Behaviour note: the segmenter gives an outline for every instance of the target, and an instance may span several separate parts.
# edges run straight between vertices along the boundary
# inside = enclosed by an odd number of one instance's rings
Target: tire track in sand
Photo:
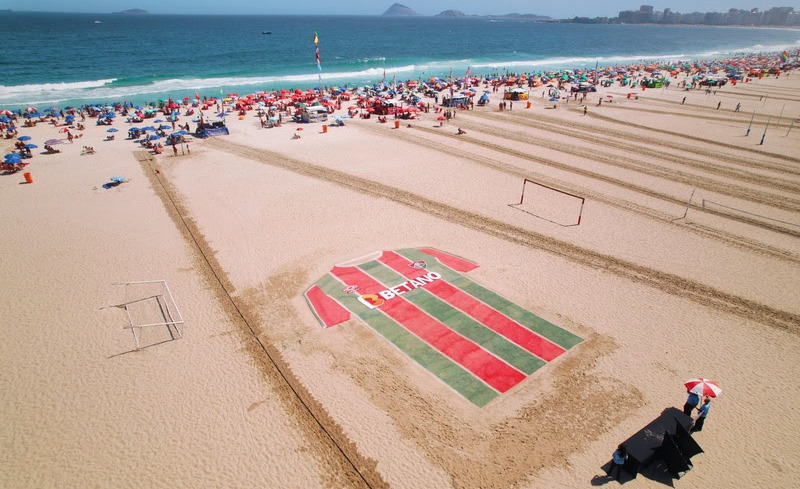
[[[286,155],[217,138],[206,142],[212,148],[264,164],[284,169],[300,175],[331,183],[369,196],[387,199],[415,210],[482,233],[526,247],[543,250],[572,262],[650,286],[662,292],[692,301],[702,305],[752,321],[798,333],[800,329],[800,316],[745,298],[716,289],[707,285],[612,256],[589,250],[573,244],[515,226],[469,211],[438,202],[423,196],[351,174],[291,158]]]
[[[800,256],[783,249],[761,243],[747,236],[735,234],[719,229],[714,229],[678,219],[675,215],[664,213],[643,205],[608,196],[591,188],[552,178],[546,175],[508,163],[472,153],[465,148],[464,142],[495,151],[496,146],[488,147],[479,141],[465,140],[464,135],[456,136],[414,126],[412,127],[447,138],[459,139],[459,145],[442,144],[429,139],[415,137],[404,131],[393,134],[393,138],[398,138],[410,144],[455,157],[468,160],[477,165],[522,179],[535,175],[537,180],[547,185],[567,191],[610,206],[648,218],[661,223],[680,227],[703,237],[712,239],[727,245],[744,249],[750,252],[768,256],[796,264],[800,264]],[[362,124],[358,130],[366,130],[380,136],[387,136],[384,128],[376,125]],[[547,165],[550,161],[529,154],[519,155],[514,154],[523,160]],[[729,215],[706,208],[703,212],[726,218],[733,218]],[[688,207],[700,211],[700,206],[693,204]],[[679,201],[681,207],[686,206],[686,201]],[[738,221],[753,224],[745,219],[737,219]]]
[[[444,136],[462,141],[467,140],[471,143],[494,151],[541,164],[567,172],[583,176],[595,180],[604,182],[654,198],[665,202],[683,207],[687,205],[685,201],[644,186],[638,185],[594,171],[588,170],[534,155],[500,145],[462,136],[444,135]],[[775,232],[795,237],[800,237],[800,230],[790,229],[744,215],[713,211],[707,208],[703,209],[698,205],[689,203],[689,208],[713,214],[717,216],[751,225]],[[417,127],[419,130],[442,135],[433,129]],[[592,154],[587,152],[582,157],[592,160]],[[688,180],[687,185],[691,186],[692,182]],[[800,210],[792,207],[788,210]],[[724,193],[722,189],[714,189]],[[744,200],[755,200],[752,198]],[[777,207],[784,208],[778,204]]]

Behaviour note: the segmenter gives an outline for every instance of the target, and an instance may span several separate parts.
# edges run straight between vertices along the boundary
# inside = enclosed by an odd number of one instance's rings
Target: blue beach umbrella
[[[106,131],[112,133],[114,132],[116,132],[119,130],[115,128],[111,128]]]
[[[160,139],[160,136],[154,134],[149,136],[149,140],[156,140]]]
[[[114,182],[121,183],[125,181],[125,177],[121,176],[113,176],[109,179]]]
[[[162,124],[160,127],[160,129],[170,129],[172,126],[168,124]]]
[[[157,123],[164,122],[163,119],[156,119],[152,122]]]
[[[27,135],[22,135],[24,136],[17,137],[18,141],[27,141],[32,139],[31,137]]]
[[[35,144],[30,143],[25,145],[24,144],[24,148],[29,149],[34,149],[39,147]]]
[[[17,153],[10,153],[5,155],[4,159],[6,163],[19,163],[22,159],[21,155]]]

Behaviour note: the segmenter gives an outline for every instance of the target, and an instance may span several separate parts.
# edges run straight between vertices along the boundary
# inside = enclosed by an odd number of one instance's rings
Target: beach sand
[[[684,405],[686,379],[701,376],[717,380],[725,392],[713,402],[704,431],[693,435],[704,450],[678,484],[688,487],[795,487],[800,481],[798,461],[800,334],[800,127],[789,127],[800,114],[800,76],[790,75],[727,86],[715,92],[610,87],[589,95],[586,116],[578,101],[552,103],[533,90],[529,109],[520,101],[509,111],[498,111],[496,93],[491,105],[461,112],[441,126],[433,113],[412,121],[345,120],[344,128],[305,124],[300,139],[291,139],[297,124],[261,130],[257,116],[228,117],[231,136],[191,141],[191,154],[150,155],[125,138],[122,119],[115,141],[103,141],[106,127],[92,125],[57,155],[36,155],[27,168],[35,183],[25,184],[21,173],[0,176],[0,225],[4,258],[0,263],[1,370],[0,487],[568,488],[607,483],[603,469],[617,445],[667,409]],[[335,265],[379,250],[432,246],[479,263],[470,278],[586,340],[483,407],[473,405],[357,319],[323,330],[301,294]],[[139,351],[127,326],[124,281],[166,280],[185,320],[182,339],[173,340],[164,327],[143,330]],[[526,187],[526,205],[517,207],[525,178],[585,198],[579,225],[573,225],[581,208],[561,194]],[[63,135],[44,124],[20,131],[38,142]],[[643,474],[625,487],[663,487],[666,480]],[[103,188],[114,175],[125,176],[124,184]],[[82,145],[95,146],[96,155],[80,155]]]

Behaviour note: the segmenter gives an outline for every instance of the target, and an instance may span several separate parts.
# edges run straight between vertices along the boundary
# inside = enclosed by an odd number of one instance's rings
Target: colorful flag
[[[319,37],[317,31],[314,31],[314,35],[313,40],[316,47],[315,51],[315,55],[316,63],[318,67],[318,69],[321,73],[321,63],[319,45]]]
[[[784,50],[780,56],[781,60],[785,63],[788,62],[789,58],[789,56],[787,52],[785,51]]]
[[[196,91],[195,96],[195,97],[199,102],[200,98],[200,97],[198,93]]]

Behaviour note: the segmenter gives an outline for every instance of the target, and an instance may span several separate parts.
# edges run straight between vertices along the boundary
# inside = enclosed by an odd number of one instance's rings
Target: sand
[[[0,317],[0,410],[0,487],[558,488],[589,487],[607,482],[602,468],[617,445],[668,408],[683,406],[685,380],[699,375],[717,380],[725,391],[714,401],[704,430],[694,436],[706,452],[694,457],[694,468],[675,484],[687,487],[795,487],[800,481],[798,400],[800,249],[800,127],[789,128],[800,112],[800,77],[793,75],[728,86],[709,94],[672,88],[631,92],[616,86],[589,95],[586,116],[576,100],[554,107],[533,90],[529,110],[521,101],[502,113],[495,104],[460,112],[441,128],[433,113],[395,127],[375,120],[346,120],[344,127],[303,126],[302,139],[291,140],[297,124],[262,130],[255,115],[229,119],[231,136],[192,141],[190,154],[150,155],[125,138],[122,119],[115,141],[105,141],[105,128],[92,125],[59,155],[36,155],[27,168],[35,183],[25,184],[21,174],[0,175],[2,247]],[[473,260],[481,266],[469,276],[542,317],[585,338],[584,342],[483,407],[474,406],[357,319],[323,330],[301,294],[335,264],[379,250],[432,246]],[[166,280],[185,320],[182,339],[173,340],[164,327],[144,330],[139,351],[127,326],[122,281]],[[517,207],[525,178],[585,198],[580,225],[572,225],[581,209],[558,193],[526,190],[527,204]],[[21,130],[38,143],[60,136],[51,125]],[[665,479],[643,474],[626,487],[664,487]],[[120,186],[103,188],[115,174],[127,178]],[[95,146],[96,155],[80,155],[82,145]]]

